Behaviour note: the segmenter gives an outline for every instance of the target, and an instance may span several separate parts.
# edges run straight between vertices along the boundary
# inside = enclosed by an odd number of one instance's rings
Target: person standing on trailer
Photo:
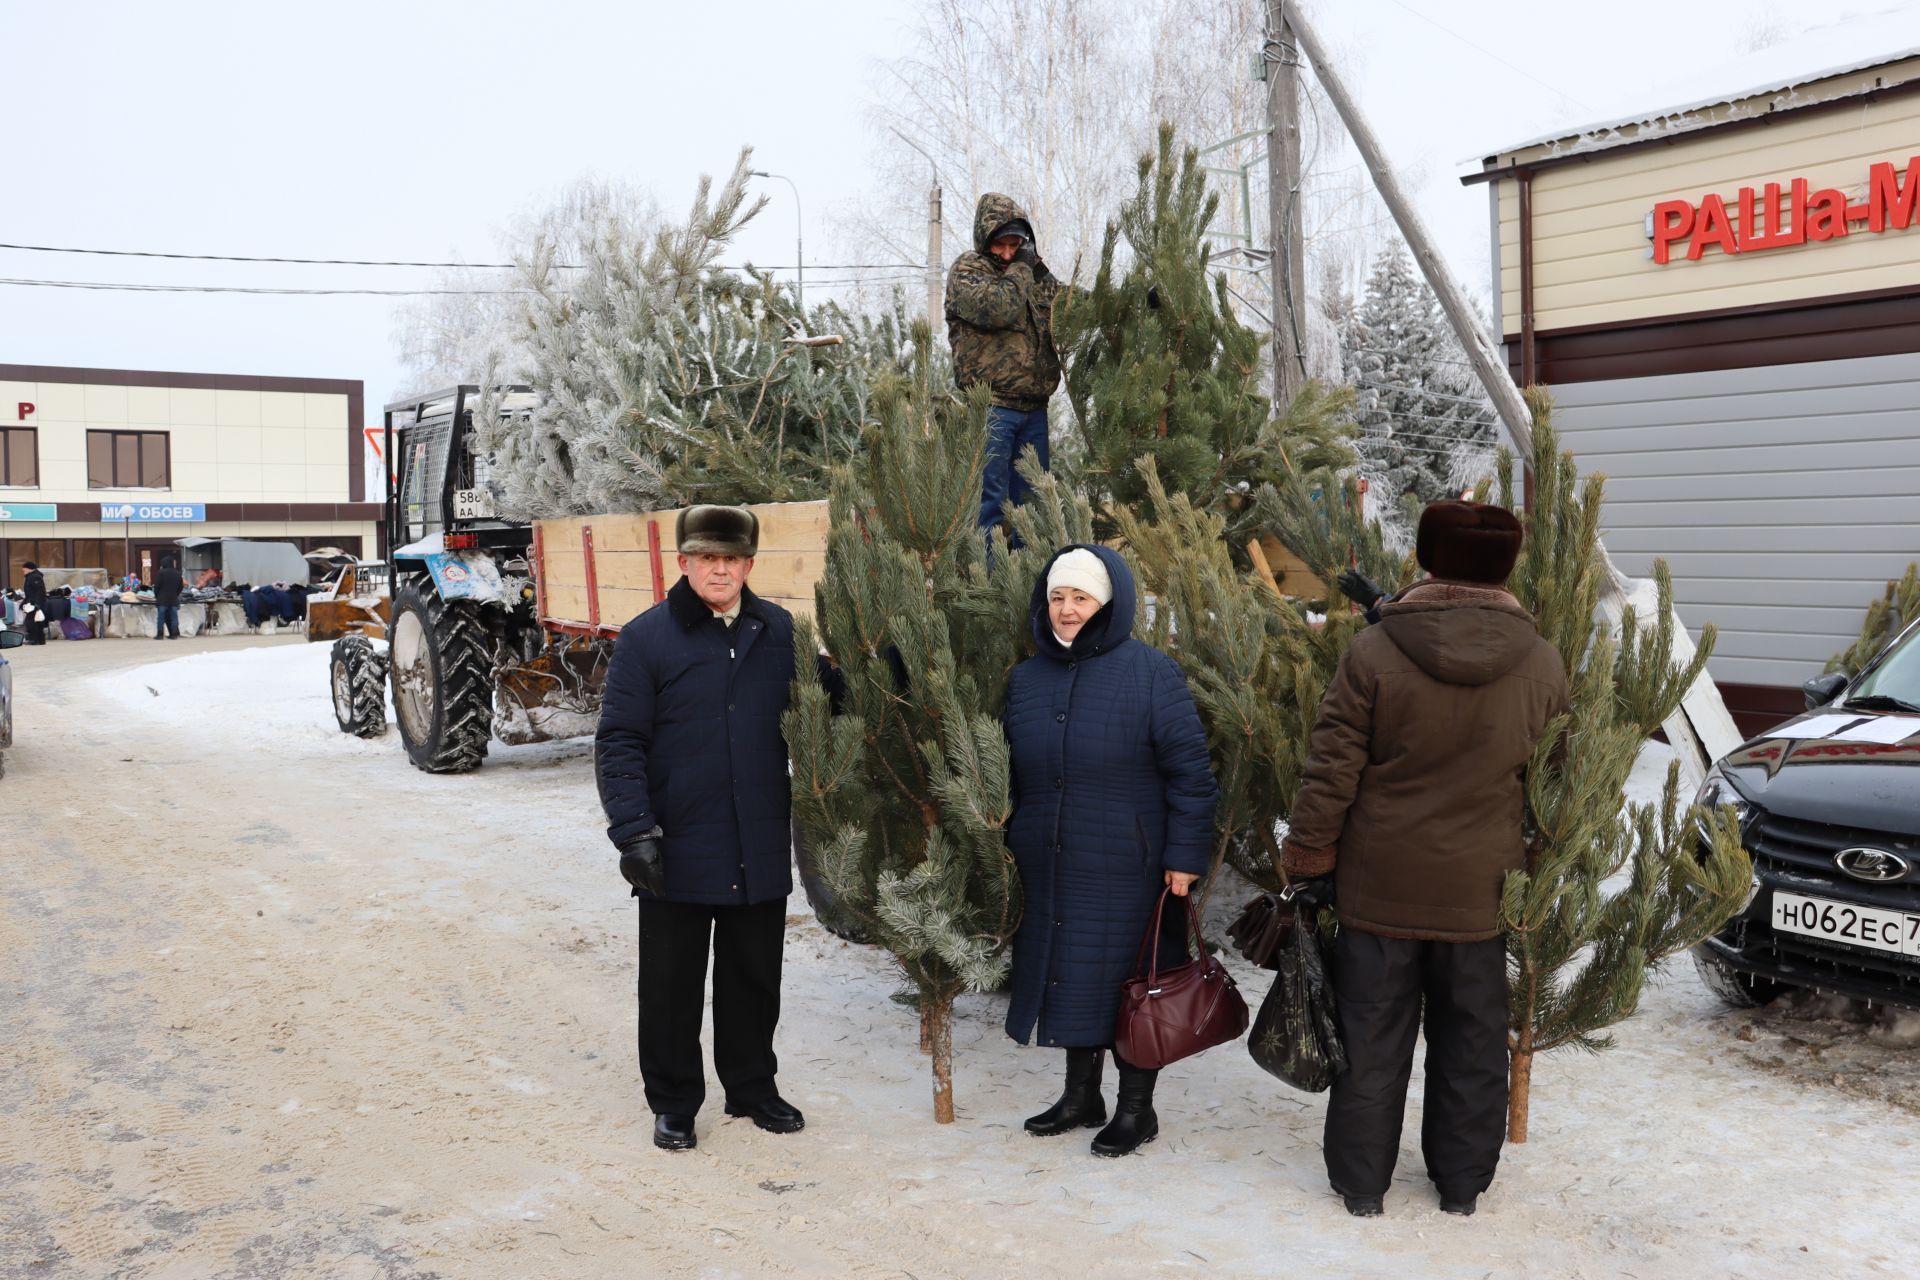
[[[957,384],[963,392],[980,383],[990,388],[989,435],[978,524],[983,533],[1004,519],[1006,504],[1023,505],[1030,495],[1030,485],[1014,468],[1021,455],[1031,449],[1044,471],[1050,464],[1047,405],[1063,373],[1052,330],[1053,305],[1064,288],[1037,253],[1031,219],[1012,197],[990,191],[979,199],[974,222],[974,247],[956,258],[947,280],[945,313]]]
[[[725,1111],[774,1134],[799,1131],[805,1118],[778,1094],[773,1040],[779,1014],[786,902],[792,888],[788,752],[780,729],[795,668],[792,616],[747,589],[760,532],[756,515],[742,507],[703,505],[683,510],[676,525],[680,578],[665,599],[623,627],[609,669],[596,742],[597,783],[621,871],[639,902],[638,1057],[657,1147],[678,1151],[696,1146],[695,1118],[706,1096],[700,1041],[708,957],[713,959],[714,1066],[725,1093]]]

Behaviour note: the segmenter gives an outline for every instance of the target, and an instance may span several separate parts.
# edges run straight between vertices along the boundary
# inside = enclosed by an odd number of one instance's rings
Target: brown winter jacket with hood
[[[1283,856],[1290,876],[1336,875],[1335,906],[1343,926],[1390,937],[1466,942],[1493,938],[1500,932],[1498,908],[1504,876],[1524,865],[1524,771],[1551,719],[1569,709],[1568,681],[1558,652],[1539,635],[1535,621],[1506,590],[1428,579],[1380,608],[1381,622],[1354,637],[1320,706]]]
[[[989,192],[980,198],[974,219],[973,248],[957,257],[947,278],[945,312],[958,387],[964,390],[982,382],[990,386],[992,404],[1021,411],[1043,410],[1061,380],[1061,366],[1052,335],[1052,307],[1063,286],[1049,274],[1038,279],[1027,262],[1001,263],[986,251],[995,233],[1014,221],[1024,224],[1030,239],[1033,227],[1024,210],[1011,197]]]

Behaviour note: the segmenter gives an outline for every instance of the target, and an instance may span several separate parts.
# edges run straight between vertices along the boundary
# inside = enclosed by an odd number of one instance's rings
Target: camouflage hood
[[[985,253],[994,232],[1014,221],[1023,223],[1029,238],[1033,237],[1032,222],[1025,210],[1012,197],[999,193],[990,192],[982,195],[977,203],[973,229],[974,250]]]

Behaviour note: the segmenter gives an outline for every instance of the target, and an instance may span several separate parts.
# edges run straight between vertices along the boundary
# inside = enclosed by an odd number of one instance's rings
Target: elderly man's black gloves
[[[635,890],[658,896],[665,892],[664,861],[659,843],[664,833],[658,825],[650,830],[620,846],[619,868],[623,877]]]

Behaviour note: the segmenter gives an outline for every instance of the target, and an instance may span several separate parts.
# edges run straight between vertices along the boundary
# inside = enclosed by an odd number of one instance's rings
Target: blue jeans
[[[1049,469],[1048,415],[1045,409],[1024,411],[992,406],[988,415],[988,446],[983,477],[979,527],[985,532],[1003,519],[1008,502],[1015,506],[1023,505],[1031,496],[1031,487],[1014,468],[1015,461],[1029,448],[1034,451],[1043,470]],[[1021,542],[1009,530],[1010,546],[1018,547]]]
[[[168,634],[175,638],[181,637],[178,606],[156,605],[156,639]]]

